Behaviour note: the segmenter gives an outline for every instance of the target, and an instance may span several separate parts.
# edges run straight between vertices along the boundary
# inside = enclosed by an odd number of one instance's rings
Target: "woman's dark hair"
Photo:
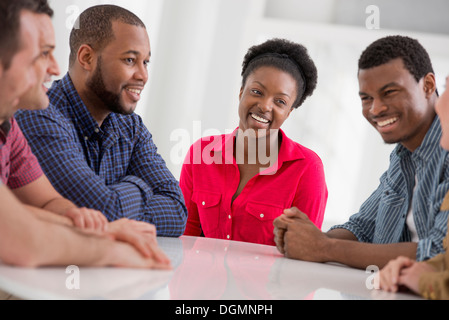
[[[302,45],[288,40],[275,38],[250,48],[244,58],[242,73],[242,86],[245,86],[248,76],[257,69],[263,66],[271,66],[288,73],[297,81],[297,98],[293,104],[293,108],[297,108],[302,105],[306,98],[312,95],[317,85],[317,70],[315,65],[310,57],[306,48]]]
[[[12,60],[15,54],[19,51],[22,46],[22,43],[20,37],[20,17],[22,10],[27,10],[39,14],[46,14],[51,17],[53,16],[53,11],[50,7],[47,0],[0,0],[0,60],[5,70],[9,69]]]

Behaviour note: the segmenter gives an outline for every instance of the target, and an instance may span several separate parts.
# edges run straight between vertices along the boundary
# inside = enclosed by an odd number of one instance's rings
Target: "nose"
[[[373,101],[370,110],[369,109],[370,113],[374,116],[378,116],[380,115],[387,110],[387,107],[383,101],[379,99],[373,99]]]
[[[136,68],[134,75],[134,78],[137,80],[142,81],[145,85],[148,80],[148,72],[147,67],[144,63],[137,65]]]
[[[262,99],[258,105],[259,108],[262,113],[267,113],[272,111],[273,107],[271,99]]]
[[[60,74],[60,69],[59,65],[57,61],[53,55],[52,54],[50,59],[51,59],[49,63],[48,74],[55,76],[61,75]]]

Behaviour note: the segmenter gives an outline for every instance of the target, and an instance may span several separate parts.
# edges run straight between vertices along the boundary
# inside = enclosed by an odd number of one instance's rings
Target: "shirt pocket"
[[[379,203],[378,214],[377,212],[375,227],[375,237],[373,241],[375,243],[384,243],[399,242],[403,228],[403,224],[400,223],[400,219],[406,218],[401,216],[407,213],[406,207],[404,209],[405,196],[396,192],[395,190],[388,185],[386,185]]]
[[[245,210],[247,214],[242,218],[242,222],[239,228],[241,236],[244,241],[269,245],[274,245],[274,236],[273,232],[274,228],[273,224],[273,220],[280,216],[283,212],[284,208],[276,205],[260,202],[249,201],[246,205]]]
[[[260,222],[267,222],[272,223],[274,219],[278,217],[282,214],[284,209],[283,207],[265,203],[249,201],[246,206],[246,210],[249,214],[251,216]]]
[[[219,226],[219,222],[221,202],[222,195],[219,193],[200,191],[194,191],[192,197],[192,201],[196,203],[200,220],[201,226],[203,232],[205,237],[211,237],[215,235],[217,230]]]
[[[401,206],[405,200],[403,195],[402,195],[398,193],[393,189],[391,187],[387,186],[383,192],[383,194],[381,200],[381,204],[385,204],[388,207],[394,207]]]

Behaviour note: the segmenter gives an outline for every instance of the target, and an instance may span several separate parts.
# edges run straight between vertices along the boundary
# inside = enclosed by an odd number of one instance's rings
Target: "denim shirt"
[[[441,127],[438,116],[433,123],[420,146],[412,153],[399,143],[390,156],[390,166],[380,179],[380,184],[376,191],[364,202],[359,211],[351,217],[347,223],[333,227],[330,229],[347,229],[355,235],[360,242],[379,244],[386,244],[404,242],[411,242],[411,235],[406,223],[409,206],[412,205],[414,220],[419,238],[417,253],[417,261],[426,260],[444,251],[443,240],[447,232],[448,215],[449,211],[439,211],[445,196],[449,189],[449,161],[448,152],[440,147]],[[415,176],[417,183],[415,191]]]

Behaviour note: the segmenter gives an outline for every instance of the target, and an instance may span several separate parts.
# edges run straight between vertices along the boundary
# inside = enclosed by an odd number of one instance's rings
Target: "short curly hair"
[[[70,48],[69,67],[72,67],[75,62],[79,48],[84,44],[89,44],[95,51],[100,51],[106,47],[114,38],[112,27],[112,21],[119,21],[126,24],[146,28],[144,23],[135,14],[124,8],[114,5],[98,5],[86,9],[78,18],[71,32],[69,41],[70,43]]]
[[[303,104],[307,97],[311,96],[316,87],[318,78],[317,69],[307,50],[303,45],[284,39],[275,38],[250,48],[244,57],[242,73],[242,86],[245,86],[248,76],[257,69],[263,66],[271,66],[288,73],[297,81],[297,98],[293,104],[293,108],[297,108]]]
[[[396,35],[394,36],[388,36],[377,40],[367,47],[360,57],[358,65],[359,70],[365,70],[385,64],[394,59],[401,58],[405,67],[418,82],[426,75],[429,73],[434,73],[431,61],[428,53],[420,43],[416,40],[405,36]]]

